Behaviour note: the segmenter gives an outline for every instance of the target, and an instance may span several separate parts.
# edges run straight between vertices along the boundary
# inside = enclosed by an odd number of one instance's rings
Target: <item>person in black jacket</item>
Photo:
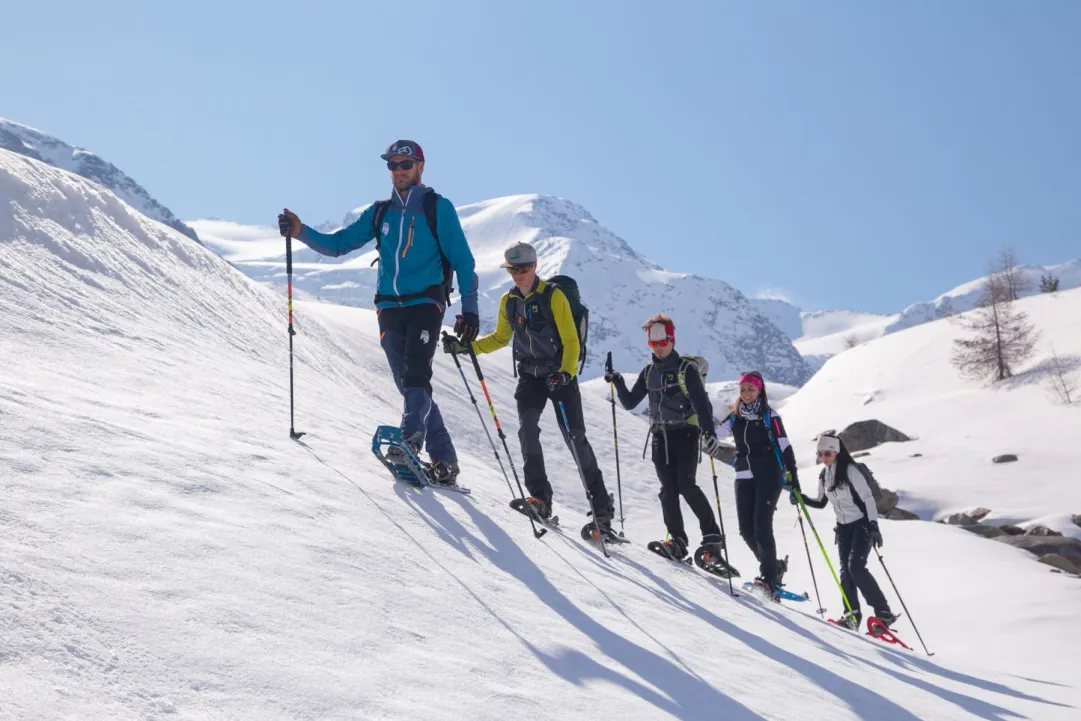
[[[879,549],[883,542],[878,522],[877,507],[870,485],[859,466],[852,458],[840,437],[824,434],[819,438],[817,457],[825,465],[819,477],[818,499],[802,497],[807,506],[822,509],[831,501],[837,518],[835,535],[840,557],[840,582],[852,611],[845,613],[841,623],[859,629],[862,617],[857,587],[874,611],[875,615],[889,628],[899,618],[892,613],[884,594],[866,566],[872,546]],[[792,502],[796,502],[794,494],[790,494]]]
[[[680,506],[680,495],[684,498],[697,517],[702,535],[702,548],[719,559],[723,541],[710,501],[696,482],[696,471],[700,456],[700,438],[712,438],[716,444],[716,434],[712,408],[696,361],[681,357],[674,349],[675,331],[672,318],[659,313],[642,325],[647,334],[647,342],[653,354],[651,362],[641,370],[633,387],[629,391],[621,375],[608,369],[604,381],[614,383],[621,405],[630,411],[648,396],[652,439],[652,457],[661,485],[660,498],[664,520],[670,538],[662,544],[666,554],[677,561],[687,556],[689,543]]]
[[[735,493],[740,533],[760,563],[761,576],[755,580],[773,600],[777,600],[777,590],[787,566],[787,562],[778,562],[773,527],[773,517],[782,488],[798,487],[798,472],[794,453],[779,415],[770,408],[763,376],[758,371],[743,373],[739,382],[739,395],[730,413],[719,426],[731,433],[736,444],[735,473]]]

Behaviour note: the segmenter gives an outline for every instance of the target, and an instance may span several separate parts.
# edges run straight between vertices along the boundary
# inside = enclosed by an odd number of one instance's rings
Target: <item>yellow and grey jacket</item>
[[[476,355],[494,352],[512,342],[519,373],[543,378],[558,371],[564,371],[572,377],[576,377],[580,346],[578,334],[568,300],[561,290],[538,278],[530,292],[524,295],[515,287],[501,297],[496,331],[473,342],[473,350]]]

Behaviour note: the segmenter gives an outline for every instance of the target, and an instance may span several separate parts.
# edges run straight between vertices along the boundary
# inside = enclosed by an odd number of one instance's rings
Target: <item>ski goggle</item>
[[[407,171],[412,169],[416,162],[412,160],[405,160],[403,161],[387,161],[387,166],[389,170],[394,171],[398,170],[399,168]]]
[[[647,341],[650,348],[662,348],[674,343],[674,328],[666,324],[658,323],[651,324],[647,331]]]
[[[506,269],[512,275],[520,275],[524,274],[534,266],[531,264],[525,264],[527,265],[511,266]]]

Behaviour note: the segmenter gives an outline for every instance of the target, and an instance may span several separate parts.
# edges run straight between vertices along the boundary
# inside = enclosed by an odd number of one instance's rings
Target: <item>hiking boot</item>
[[[396,445],[392,445],[386,450],[385,455],[388,461],[398,464],[408,464],[409,460],[406,451],[403,447]],[[420,457],[420,446],[406,440],[405,444],[414,457],[419,461]]]
[[[549,519],[551,516],[551,506],[550,502],[538,497],[532,496],[526,499],[525,504],[533,514],[542,519]]]
[[[858,632],[862,619],[862,615],[861,610],[857,609],[853,611],[844,613],[838,623]]]
[[[776,586],[760,576],[755,578],[753,583],[758,590],[765,595],[766,599],[779,604],[781,599],[777,591]]]
[[[901,618],[900,614],[895,614],[888,611],[882,614],[876,614],[876,617],[888,628],[892,630],[892,626]]]
[[[664,541],[661,545],[665,553],[674,560],[681,560],[687,556],[687,547],[685,542],[680,538],[673,537],[668,540]]]
[[[457,461],[433,461],[431,468],[431,475],[433,483],[444,485],[455,485],[460,471]]]
[[[787,554],[783,560],[779,559],[777,561],[777,585],[783,585],[783,578],[788,569],[788,557]]]

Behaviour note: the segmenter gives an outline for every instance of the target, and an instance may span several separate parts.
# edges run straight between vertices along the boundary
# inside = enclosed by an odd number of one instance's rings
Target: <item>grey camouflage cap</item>
[[[535,264],[537,260],[536,250],[530,245],[521,241],[509,247],[505,252],[505,262],[499,267],[506,268]]]

